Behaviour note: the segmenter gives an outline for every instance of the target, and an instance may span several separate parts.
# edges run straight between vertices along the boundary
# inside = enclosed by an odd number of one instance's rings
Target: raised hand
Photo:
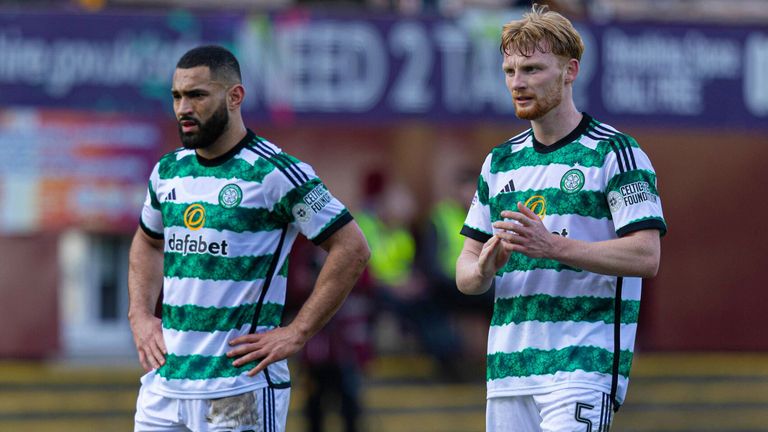
[[[532,258],[549,258],[553,256],[554,244],[554,236],[544,225],[541,219],[531,210],[518,201],[517,205],[518,211],[502,211],[501,216],[510,220],[498,221],[492,224],[498,230],[495,235],[501,239],[505,250],[512,252],[518,252]]]

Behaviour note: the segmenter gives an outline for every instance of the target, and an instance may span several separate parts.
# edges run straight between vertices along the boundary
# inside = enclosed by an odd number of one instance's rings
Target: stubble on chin
[[[515,114],[519,119],[524,120],[535,120],[541,118],[545,113],[536,102],[534,105],[528,108],[519,108],[516,104],[515,109]]]
[[[536,120],[541,118],[558,106],[562,101],[562,96],[555,90],[549,92],[541,98],[537,98],[533,99],[529,107],[525,108],[520,108],[515,103],[515,113],[517,117],[523,120]]]

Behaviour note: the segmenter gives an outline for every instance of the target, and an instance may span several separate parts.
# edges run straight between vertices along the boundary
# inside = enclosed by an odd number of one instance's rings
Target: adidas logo
[[[511,178],[509,182],[499,193],[507,193],[514,192],[515,190],[514,182]]]
[[[175,188],[174,188],[165,196],[164,200],[167,201],[175,201],[176,199],[176,195]]]

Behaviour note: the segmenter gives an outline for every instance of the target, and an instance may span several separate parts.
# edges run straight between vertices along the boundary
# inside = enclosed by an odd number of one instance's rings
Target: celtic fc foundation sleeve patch
[[[334,197],[316,174],[311,166],[283,152],[279,148],[268,142],[259,139],[254,144],[252,149],[263,158],[274,164],[282,175],[272,176],[273,185],[279,196],[275,196],[274,212],[285,223],[294,225],[303,235],[317,244],[321,243],[342,226],[352,219],[351,215],[342,203]]]
[[[614,139],[616,150],[606,156],[606,170],[607,184],[605,190],[606,201],[611,213],[617,235],[622,236],[634,231],[645,229],[658,229],[663,236],[666,232],[666,223],[663,216],[660,197],[657,187],[657,177],[650,160],[631,137],[624,136]]]

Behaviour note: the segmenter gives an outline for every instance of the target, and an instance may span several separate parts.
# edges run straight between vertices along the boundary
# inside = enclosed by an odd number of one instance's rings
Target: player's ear
[[[237,109],[242,105],[245,95],[245,90],[243,84],[235,84],[228,90],[227,95],[227,105],[229,110],[233,110]]]
[[[567,84],[573,83],[575,80],[578,74],[580,66],[579,60],[571,58],[567,61],[565,67],[564,82]]]

